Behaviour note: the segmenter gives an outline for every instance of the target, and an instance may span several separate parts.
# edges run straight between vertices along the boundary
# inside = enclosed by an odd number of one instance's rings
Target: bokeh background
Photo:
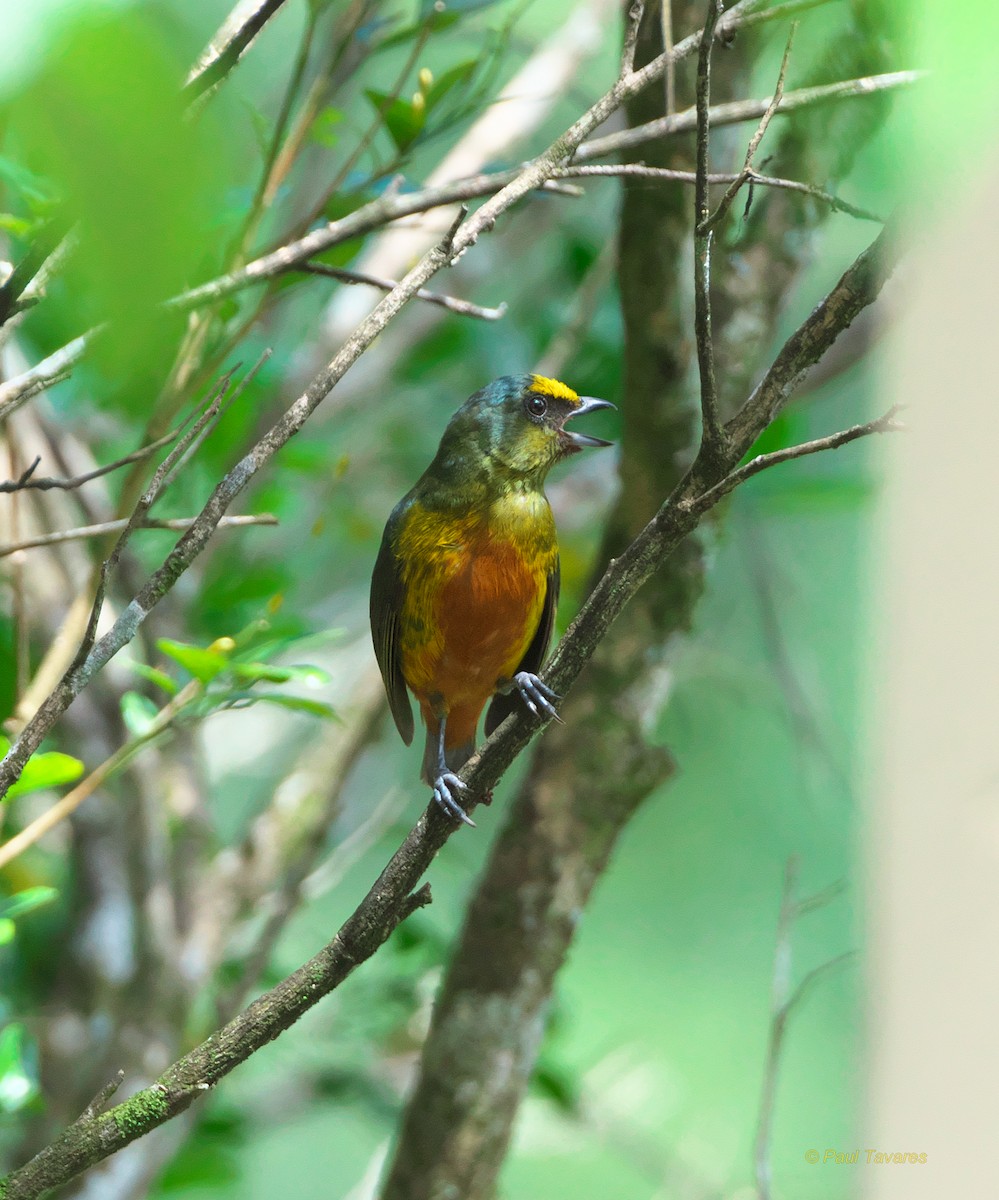
[[[776,1194],[811,1200],[856,1194],[864,1177],[806,1163],[806,1149],[863,1145],[863,815],[869,794],[872,591],[880,560],[872,549],[883,475],[879,446],[863,442],[771,471],[739,491],[705,532],[706,582],[691,630],[675,638],[655,731],[679,767],[626,828],[561,975],[541,1058],[500,1184],[509,1200],[568,1195],[598,1199],[756,1196],[753,1165],[777,987],[811,978],[780,1045],[768,1156]],[[0,956],[0,1148],[13,1166],[71,1116],[76,1096],[128,1040],[136,916],[128,879],[101,895],[92,878],[142,772],[147,806],[195,781],[211,858],[233,870],[275,798],[313,784],[344,722],[371,708],[367,584],[385,516],[429,461],[450,412],[482,382],[555,360],[569,385],[621,404],[621,322],[613,274],[620,183],[587,179],[583,197],[543,195],[521,205],[434,287],[507,312],[484,322],[413,303],[241,499],[238,511],[275,514],[279,526],[223,531],[157,614],[154,635],[205,649],[221,637],[256,638],[278,664],[310,667],[282,681],[273,703],[198,714],[82,807],[77,818],[0,872],[3,894],[35,896],[37,906],[7,910]],[[266,146],[312,11],[319,36],[366,6],[288,3],[224,85],[178,121],[177,85],[227,14],[226,4],[4,4],[0,61],[0,227],[12,262],[66,200],[89,231],[3,349],[8,379],[103,319],[115,324],[77,367],[6,431],[4,478],[54,431],[79,463],[107,461],[142,444],[190,318],[152,303],[220,272],[238,250]],[[374,1192],[444,963],[521,761],[475,830],[452,839],[431,870],[434,897],[345,985],[221,1084],[147,1162],[71,1185],[65,1196],[362,1198]],[[508,126],[482,166],[513,165],[543,147],[614,78],[621,17],[614,4],[451,3],[455,21],[430,28],[427,5],[373,5],[355,25],[341,87],[314,112],[302,154],[251,231],[250,245],[265,248],[287,228],[341,215],[381,192],[397,170],[415,187],[488,111],[507,112]],[[988,12],[837,1],[803,12],[786,86],[844,76],[834,68],[864,55],[882,71],[934,65],[936,77],[868,100],[849,146],[820,147],[817,184],[874,213],[942,203],[926,159],[948,144],[947,174],[972,168],[990,95]],[[297,275],[269,289],[267,306],[226,301],[182,395],[199,394],[218,370],[274,352],[168,492],[160,515],[187,516],[374,302],[370,290]],[[420,811],[417,757],[382,719],[357,756],[294,908],[252,986],[274,983],[316,951],[349,914]],[[43,549],[0,560],[0,714],[11,714],[90,565],[92,542],[61,557]],[[767,438],[767,449],[831,432],[887,408],[879,337],[904,302],[905,268],[868,326],[829,371],[818,371]],[[144,662],[184,682],[184,660],[150,641],[130,647],[108,670],[98,699],[59,729],[50,746],[95,765],[109,736],[131,737],[166,696],[129,664]],[[582,600],[615,490],[619,450],[563,466],[549,487],[562,535],[562,629]],[[848,213],[807,211],[799,223],[803,268],[782,303],[775,350],[877,231]],[[229,921],[217,961],[161,1040],[182,1050],[213,1029],[214,1001],[238,982],[269,910],[267,902]],[[378,127],[364,152],[352,155],[401,71],[411,96],[420,67],[451,82],[420,132]],[[328,264],[403,268],[450,220],[433,213],[404,232],[338,246]],[[110,514],[122,493],[122,472],[95,488],[89,508],[39,508],[4,497],[4,540],[16,541],[46,522],[81,525]],[[788,31],[786,20],[756,30],[747,96],[769,95]],[[146,530],[134,537],[126,580],[139,580],[164,557],[173,534]],[[45,790],[10,801],[6,833],[23,826],[53,799]],[[796,897],[822,894],[816,909],[778,928],[790,872]],[[750,127],[738,126],[716,139],[719,164],[739,162]],[[941,97],[959,73],[968,121],[942,121]],[[129,1087],[155,1075],[156,1053],[131,1046]],[[78,1062],[71,1080],[51,1068],[60,1057]],[[245,321],[237,353],[225,339]],[[534,84],[542,102],[520,104]]]

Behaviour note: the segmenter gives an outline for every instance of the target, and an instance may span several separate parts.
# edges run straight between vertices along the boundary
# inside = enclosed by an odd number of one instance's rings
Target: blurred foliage
[[[13,70],[0,59],[0,235],[17,263],[49,221],[73,231],[74,248],[16,332],[19,351],[32,363],[97,323],[110,322],[93,351],[42,403],[54,427],[101,463],[134,450],[192,408],[220,371],[275,350],[171,486],[155,515],[188,516],[300,389],[302,371],[346,288],[299,273],[241,292],[192,321],[161,302],[323,221],[355,212],[400,175],[400,190],[413,191],[571,7],[524,2],[288,4],[217,92],[185,109],[178,85],[229,7],[225,3],[109,5],[79,2],[38,18]],[[710,583],[695,634],[681,650],[658,728],[683,767],[679,780],[640,811],[596,897],[568,966],[502,1189],[507,1197],[713,1195],[747,1185],[769,1019],[770,978],[784,859],[797,853],[807,888],[851,873],[865,532],[877,481],[870,449],[860,446],[769,472],[733,499],[717,530]],[[414,304],[239,501],[241,511],[273,511],[281,525],[222,531],[135,644],[103,718],[138,739],[189,680],[202,685],[196,703],[214,844],[234,850],[319,727],[306,717],[338,712],[366,642],[367,579],[386,514],[431,457],[447,416],[481,382],[534,366],[573,314],[582,286],[615,233],[616,184],[588,180],[585,200],[541,194],[511,214],[446,276],[446,289],[480,304],[509,304],[501,323],[475,322]],[[348,1197],[391,1138],[442,964],[488,842],[488,829],[455,839],[433,869],[434,906],[414,916],[350,982],[224,1083],[200,1107],[194,1132],[150,1194],[169,1198]],[[42,1093],[36,1044],[42,1012],[58,998],[81,887],[65,836],[35,848],[0,874],[0,1105],[8,1119],[0,1150],[15,1155],[21,1135],[59,1099]],[[801,1200],[830,1195],[827,1179],[801,1167],[802,1147],[844,1143],[852,1136],[858,1074],[856,979],[848,969],[825,984],[795,1019],[781,1073],[773,1170]],[[416,761],[389,733],[362,760],[328,838],[332,855],[360,831],[378,799],[403,784],[407,801],[326,880],[316,878],[273,952],[262,986],[300,965],[350,912],[417,813]],[[882,212],[898,200],[911,103],[902,96],[814,110],[793,119],[815,162],[813,181]],[[901,6],[833,3],[803,15],[788,87],[911,65],[900,45]],[[611,455],[589,475],[575,463],[552,488],[562,534],[564,627],[579,604],[611,482]],[[865,367],[851,369],[781,417],[756,452],[821,434],[869,414],[876,384]],[[613,289],[606,288],[562,374],[587,393],[620,400],[620,329]],[[869,239],[870,229],[837,214],[814,240],[814,264],[782,318],[791,327]],[[618,31],[609,29],[603,46],[529,139],[491,167],[512,166],[570,121],[616,70]],[[812,916],[794,932],[794,960],[802,973],[858,942],[848,900]],[[19,789],[54,788],[95,765],[86,735],[70,724],[30,763]],[[0,605],[0,709],[14,710],[16,634],[8,588]],[[756,32],[755,95],[771,88],[787,31],[779,25]],[[132,539],[127,583],[160,564],[175,535],[149,530]],[[763,236],[771,197],[757,190],[751,220],[726,231],[733,254]],[[143,476],[108,475],[98,508],[128,504]],[[296,130],[301,146],[264,206],[262,178]],[[349,267],[375,239],[355,239],[323,254],[324,262]],[[741,162],[747,130],[740,126],[718,138],[718,158]],[[7,832],[28,822],[51,792],[9,806]],[[183,1032],[212,1025],[213,988]],[[42,620],[30,641],[35,666],[52,631]],[[293,63],[308,35],[307,69],[296,85]]]

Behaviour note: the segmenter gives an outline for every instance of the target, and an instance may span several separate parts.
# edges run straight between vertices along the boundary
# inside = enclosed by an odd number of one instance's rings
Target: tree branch
[[[244,0],[234,8],[206,49],[185,83],[183,93],[193,100],[222,81],[234,67],[264,26],[283,6],[284,0],[257,0],[248,5]]]
[[[774,94],[748,146],[742,171],[736,176],[727,189],[713,214],[704,220],[705,232],[709,232],[722,221],[739,190],[752,174],[753,159],[771,120],[780,105],[783,95],[785,78],[797,25],[796,21],[791,27],[779,71]]]
[[[67,479],[49,478],[35,478],[34,473],[41,461],[41,456],[37,456],[17,480],[0,482],[0,494],[28,490],[73,490],[92,480],[113,472],[121,467],[145,458],[169,444],[178,436],[179,430],[174,430],[159,439],[110,463],[85,473]]]
[[[73,365],[80,360],[93,340],[105,327],[101,326],[81,335],[54,352],[28,371],[0,385],[0,421],[4,420],[35,395],[67,377]]]
[[[799,192],[828,205],[835,211],[841,211],[859,219],[884,224],[884,218],[874,212],[851,204],[815,185],[796,180],[765,175],[750,169],[737,173],[707,173],[706,180],[709,185],[731,184],[741,180],[756,186]],[[648,166],[643,163],[606,164],[586,164],[560,168],[553,174],[553,178],[628,177],[694,184],[698,181],[696,172]]]
[[[926,76],[926,71],[904,70],[793,90],[784,94],[776,112],[785,115],[802,108],[872,95],[911,86]],[[580,163],[635,148],[661,138],[694,131],[697,124],[696,109],[689,109],[642,125],[593,139],[581,145],[575,156],[575,161]],[[714,106],[710,113],[711,127],[716,127],[761,119],[772,102],[773,96],[754,100],[733,101]],[[768,16],[777,10],[769,10],[759,16]],[[724,20],[719,24],[724,30]]]
[[[879,418],[857,425],[830,435],[759,456],[732,472],[698,498],[698,503],[710,507],[745,481],[765,470],[789,461],[825,451],[836,449],[860,438],[874,434],[890,432],[904,432],[906,427],[894,419],[899,410],[898,406],[893,406],[889,411]]]
[[[25,550],[99,537],[122,532],[129,526],[130,519],[124,518],[42,535],[0,547],[0,559]],[[280,522],[273,514],[230,515],[220,518],[218,528],[237,528],[251,526],[276,526]],[[136,523],[133,529],[178,531],[186,532],[195,525],[197,517],[184,518],[144,519]]]
[[[456,297],[419,288],[414,297],[457,314],[488,321],[500,320],[505,314],[508,307],[503,303],[496,307],[483,307]],[[384,278],[364,272],[328,266],[322,263],[309,261],[290,269],[334,279],[344,283],[366,285],[388,292],[399,285],[398,281]]]

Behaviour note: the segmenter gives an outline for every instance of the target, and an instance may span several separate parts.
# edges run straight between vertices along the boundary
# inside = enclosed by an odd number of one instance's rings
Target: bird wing
[[[553,632],[560,588],[560,568],[557,558],[553,571],[548,574],[546,582],[546,592],[541,616],[537,630],[516,671],[526,671],[536,675],[542,667]],[[519,692],[514,690],[506,694],[497,694],[490,705],[486,716],[485,731],[487,738],[507,716],[516,711],[520,702]]]
[[[394,512],[386,527],[373,571],[370,599],[370,619],[374,649],[394,720],[405,745],[411,744],[414,733],[414,721],[410,702],[400,663],[399,642],[400,615],[402,604],[403,587],[396,557],[390,545],[395,516]]]

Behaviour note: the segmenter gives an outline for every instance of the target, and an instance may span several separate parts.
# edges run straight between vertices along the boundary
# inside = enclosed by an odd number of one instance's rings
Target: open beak
[[[561,432],[563,438],[571,450],[580,450],[587,447],[603,447],[612,445],[612,442],[589,435],[573,431],[568,431],[563,428]],[[575,407],[566,419],[574,419],[579,416],[601,409],[615,409],[615,405],[608,401],[591,397],[579,397],[579,406]]]

